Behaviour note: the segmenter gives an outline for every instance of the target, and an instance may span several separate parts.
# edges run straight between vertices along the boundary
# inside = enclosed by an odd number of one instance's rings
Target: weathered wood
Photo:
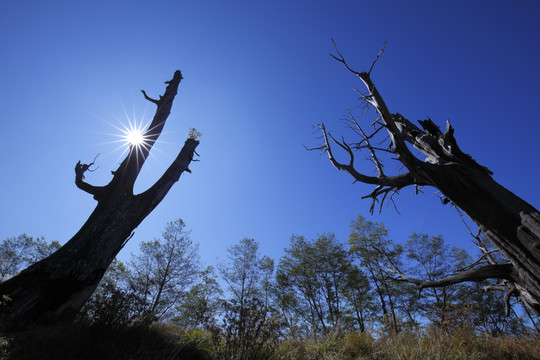
[[[532,206],[499,184],[491,177],[492,173],[489,169],[479,164],[469,155],[461,151],[454,136],[454,130],[447,121],[445,133],[430,119],[419,121],[421,129],[399,114],[391,113],[370,77],[373,64],[368,72],[358,72],[349,67],[343,56],[336,50],[338,55],[332,56],[362,81],[367,91],[361,98],[378,112],[379,118],[374,124],[379,127],[374,132],[385,129],[389,136],[390,143],[387,149],[397,156],[397,160],[403,164],[406,172],[388,177],[381,171],[382,167],[378,158],[373,156],[376,150],[368,140],[370,136],[361,131],[363,140],[353,144],[337,140],[328,134],[323,122],[318,127],[322,131],[324,144],[317,148],[327,153],[332,164],[339,170],[346,171],[358,181],[378,186],[366,197],[372,199],[372,212],[377,201],[382,209],[382,203],[406,186],[433,186],[443,194],[443,203],[451,203],[463,210],[480,228],[507,259],[511,265],[511,270],[505,265],[501,267],[487,267],[482,269],[482,278],[503,278],[500,272],[493,269],[507,269],[511,280],[511,285],[507,287],[508,291],[517,292],[525,304],[537,314],[540,314],[540,213]],[[369,176],[362,174],[355,169],[353,149],[365,148],[369,150],[378,171],[379,176]],[[336,144],[346,151],[349,157],[348,161],[343,163],[337,160],[332,149],[332,143]],[[425,155],[425,159],[419,159],[408,149],[406,142]],[[351,114],[351,128],[357,132],[358,124]],[[464,281],[473,280],[468,272],[469,277],[460,277]],[[461,279],[457,275],[452,281]],[[430,285],[445,283],[441,281]],[[491,268],[492,274],[487,277]],[[429,284],[421,283],[425,287]]]
[[[133,185],[153,145],[159,136],[170,112],[182,75],[177,71],[159,100],[151,100],[158,106],[153,120],[145,134],[145,146],[131,146],[129,154],[114,173],[113,179],[106,186],[98,187],[84,182],[84,173],[91,165],[77,163],[75,170],[76,175],[75,182],[79,188],[93,195],[98,202],[95,209],[81,229],[63,246],[53,254],[23,271],[17,276],[0,284],[0,294],[9,296],[11,300],[1,308],[4,322],[7,326],[22,326],[40,321],[53,321],[74,315],[93,293],[107,268],[117,254],[131,237],[134,230],[143,220],[162,200],[184,171],[190,172],[189,167],[199,141],[188,138],[177,157],[158,181],[146,191],[140,194],[133,194]],[[143,92],[146,99],[149,97]]]

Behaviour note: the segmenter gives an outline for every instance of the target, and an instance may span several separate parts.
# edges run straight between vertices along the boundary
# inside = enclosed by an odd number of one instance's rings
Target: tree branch
[[[476,282],[480,282],[489,279],[503,279],[511,281],[515,281],[515,276],[513,264],[490,264],[469,270],[437,280],[431,281],[413,278],[410,277],[404,274],[394,266],[394,271],[400,276],[402,280],[418,285],[419,289],[427,288],[442,287],[450,285],[469,281]]]
[[[385,41],[382,48],[372,63],[369,70],[368,70],[367,74],[370,75],[373,68],[375,64],[384,51],[387,44],[387,42]]]
[[[145,99],[159,106],[160,105],[160,101],[154,99],[149,97],[145,91],[146,90],[141,90],[142,94],[144,95]]]
[[[354,166],[354,154],[350,146],[343,140],[341,142],[337,140],[327,132],[324,123],[321,123],[316,126],[323,132],[324,145],[316,148],[308,148],[308,150],[319,150],[327,153],[330,161],[336,169],[346,171],[357,181],[369,184],[377,185],[377,187],[369,194],[362,198],[373,198],[370,210],[373,214],[375,204],[378,200],[378,196],[384,195],[380,202],[380,209],[389,193],[391,198],[396,192],[405,187],[411,185],[429,185],[429,184],[418,180],[409,172],[394,176],[385,176],[382,170],[382,165],[376,156],[374,161],[376,165],[380,166],[379,172],[379,176],[375,177],[366,175],[358,172]],[[336,160],[331,145],[330,140],[346,151],[349,156],[349,164],[344,164]],[[374,148],[371,149],[374,154]],[[369,140],[365,140],[369,143]]]
[[[104,187],[94,186],[89,184],[84,181],[84,174],[87,170],[91,172],[97,169],[91,170],[90,168],[94,163],[99,153],[90,164],[81,164],[81,161],[78,161],[75,167],[75,171],[76,175],[75,179],[75,183],[78,188],[88,193],[93,195],[96,200],[100,200],[100,196],[104,191]]]
[[[122,184],[127,190],[132,191],[134,183],[154,144],[160,135],[167,119],[170,113],[173,101],[177,93],[179,84],[183,78],[181,73],[178,69],[171,80],[166,82],[167,86],[163,96],[158,100],[153,99],[148,96],[144,90],[142,92],[146,99],[158,105],[158,107],[151,123],[143,135],[145,140],[145,145],[139,147],[135,146],[131,146],[129,154],[117,170],[111,184],[114,182]],[[120,177],[123,180],[119,181]]]
[[[385,186],[396,188],[402,188],[408,185],[417,184],[422,185],[415,180],[409,173],[402,174],[394,176],[385,176],[377,177],[365,175],[358,172],[354,167],[354,155],[350,147],[345,143],[340,142],[327,133],[324,123],[319,123],[318,127],[323,133],[324,143],[321,147],[309,149],[307,150],[313,150],[318,149],[327,152],[330,161],[337,169],[346,171],[358,181],[370,184]],[[337,161],[333,153],[329,138],[336,144],[344,149],[349,155],[349,164],[344,164]]]
[[[137,196],[149,204],[149,208],[145,211],[149,213],[159,204],[171,188],[179,179],[181,175],[184,171],[191,173],[189,166],[193,159],[196,147],[199,145],[199,141],[194,139],[188,138],[177,157],[161,177],[161,178],[154,183],[149,189]]]
[[[405,143],[395,122],[393,116],[390,112],[382,97],[378,91],[370,77],[370,73],[374,64],[370,67],[370,72],[359,72],[352,69],[347,63],[345,59],[337,48],[336,43],[332,40],[337,55],[330,54],[334,59],[342,63],[346,68],[348,70],[357,76],[364,84],[368,91],[368,95],[364,96],[364,100],[369,104],[373,106],[379,114],[384,124],[387,129],[396,154],[401,162],[411,171],[415,171],[419,164],[419,160],[410,152]],[[375,61],[377,60],[381,53],[380,52]]]
[[[368,136],[359,125],[351,112],[350,108],[347,108],[349,117],[350,117],[350,121],[354,124],[356,128],[360,133],[363,138],[362,142],[365,142],[367,147],[369,151],[373,162],[378,172],[378,177],[385,177],[382,164],[379,160],[376,154],[375,150],[372,146],[370,142],[371,137],[379,131],[376,129],[375,133]]]

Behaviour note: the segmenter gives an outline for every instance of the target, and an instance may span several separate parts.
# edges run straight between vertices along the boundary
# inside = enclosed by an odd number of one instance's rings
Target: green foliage
[[[171,222],[167,223],[161,239],[155,239],[151,241],[140,243],[140,254],[132,256],[128,278],[129,286],[136,295],[145,300],[139,303],[143,306],[137,310],[141,315],[150,314],[155,320],[172,318],[174,308],[184,296],[187,290],[196,280],[200,270],[198,250],[198,244],[194,244],[189,236],[189,232],[185,230],[185,225],[182,219]]]
[[[274,274],[274,260],[259,253],[259,244],[253,239],[245,238],[227,249],[227,261],[219,264],[218,269],[226,288],[223,292],[212,265],[201,272],[196,245],[190,240],[182,219],[168,223],[160,239],[141,243],[141,251],[127,264],[114,260],[75,324],[49,327],[47,331],[36,329],[0,337],[0,359],[63,358],[174,359],[178,358],[225,359],[330,359],[540,359],[540,343],[515,311],[506,318],[503,293],[481,292],[482,284],[459,284],[437,288],[425,288],[419,295],[418,288],[393,278],[395,265],[412,277],[428,280],[436,280],[455,273],[473,261],[464,250],[450,247],[440,235],[414,234],[402,245],[393,243],[383,223],[373,223],[360,217],[352,223],[348,248],[332,234],[324,234],[313,240],[294,235]],[[5,247],[0,249],[0,263],[8,277],[24,265],[45,256],[58,245],[23,236],[4,240]],[[0,306],[10,298],[2,297]]]
[[[291,326],[298,328],[304,327],[306,335],[324,333],[341,328],[344,324],[344,308],[347,301],[347,293],[352,296],[347,286],[353,277],[361,278],[362,276],[358,269],[352,265],[349,254],[342,243],[338,242],[333,234],[320,235],[316,240],[310,241],[301,236],[292,236],[289,248],[285,249],[285,256],[281,258],[278,268],[277,275],[278,288],[284,293],[278,295],[278,305],[284,313],[289,313],[287,319],[290,325],[294,318],[298,323]],[[359,296],[356,301],[362,301]]]
[[[173,322],[182,328],[191,329],[204,328],[208,325],[210,320],[216,313],[220,305],[220,297],[224,294],[215,276],[215,272],[213,266],[208,266],[200,275],[202,282],[195,285],[186,293],[184,297],[176,307],[176,315]]]
[[[245,301],[241,306],[236,300],[226,304],[225,311],[221,326],[213,325],[208,328],[212,334],[214,355],[217,359],[228,360],[261,360],[274,359],[280,333],[281,322],[279,316],[270,317],[269,310],[260,299],[254,298]]]
[[[129,273],[125,265],[115,258],[105,273],[98,287],[88,302],[84,305],[79,314],[79,318],[82,322],[90,325],[114,328],[122,328],[127,326],[148,324],[153,319],[150,313],[141,313],[140,309],[144,309],[148,307],[145,302],[145,298],[140,296],[128,286],[128,281]]]
[[[441,235],[435,236],[413,233],[405,245],[405,254],[408,261],[407,273],[424,280],[433,281],[452,275],[472,262],[471,258],[464,250],[449,246]],[[414,303],[409,305],[414,306],[422,318],[427,318],[434,325],[450,331],[467,323],[472,319],[476,318],[476,307],[472,296],[477,290],[471,283],[462,283],[449,286],[429,288],[424,289]]]
[[[258,252],[259,244],[253,239],[245,238],[227,249],[228,262],[218,264],[218,269],[223,280],[225,281],[232,296],[240,305],[249,298],[260,295],[261,291],[260,285],[261,273],[260,264],[261,260]]]
[[[279,352],[280,359],[289,360],[331,360],[364,359],[376,359],[376,345],[372,336],[366,333],[359,334],[357,333],[348,333],[344,334],[333,334],[314,340],[302,340],[304,341],[290,340],[280,343]]]
[[[255,239],[245,238],[227,249],[228,261],[220,263],[218,266],[221,276],[227,285],[227,289],[230,296],[229,300],[223,302],[226,312],[232,317],[231,312],[236,311],[236,315],[239,326],[241,327],[249,323],[249,319],[245,318],[251,312],[245,307],[252,305],[253,298],[257,298],[264,297],[264,304],[268,303],[268,296],[271,289],[270,282],[273,271],[273,260],[267,257],[262,258],[258,252],[259,246]],[[243,333],[243,329],[239,328],[239,333]],[[272,310],[265,306],[266,311]]]
[[[151,314],[142,314],[137,310],[144,306],[143,301],[137,294],[117,287],[108,282],[100,286],[100,288],[83,307],[79,316],[82,321],[90,324],[113,328],[122,328],[135,324],[140,325],[149,323],[152,319]]]
[[[360,333],[331,334],[318,339],[288,340],[269,338],[265,344],[266,350],[255,352],[259,344],[259,337],[252,343],[242,343],[232,338],[227,346],[222,328],[217,344],[214,333],[201,330],[185,331],[169,325],[160,324],[149,327],[130,326],[121,328],[113,328],[76,323],[33,328],[17,333],[6,334],[0,337],[0,360],[54,360],[59,359],[82,360],[106,359],[123,360],[162,360],[189,359],[212,360],[245,359],[256,360],[260,359],[301,360],[408,360],[412,359],[467,360],[533,360],[540,359],[540,338],[495,337],[476,333],[471,329],[466,327],[450,333],[434,327],[420,332],[403,332],[391,336],[378,334]],[[225,346],[240,348],[244,345],[252,349],[233,353],[226,352]]]
[[[263,256],[263,257],[260,261],[259,267],[261,272],[262,281],[261,279],[261,288],[262,294],[264,301],[264,305],[269,308],[270,304],[270,298],[272,294],[275,290],[273,274],[274,274],[274,260],[267,256]]]
[[[403,250],[401,246],[395,244],[388,236],[388,232],[383,223],[375,223],[366,220],[360,215],[356,220],[351,223],[351,232],[349,238],[350,252],[358,259],[361,270],[364,270],[374,291],[374,298],[379,309],[378,314],[378,322],[384,326],[388,332],[396,332],[400,330],[399,325],[403,322],[401,318],[407,316],[407,312],[399,313],[400,308],[404,309],[403,305],[410,296],[407,292],[407,287],[402,283],[395,281],[389,274],[389,269],[392,269],[393,265],[400,263],[400,257]],[[412,314],[408,314],[410,318]]]

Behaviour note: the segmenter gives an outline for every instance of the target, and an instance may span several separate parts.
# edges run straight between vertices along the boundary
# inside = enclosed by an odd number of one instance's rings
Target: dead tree
[[[161,177],[147,190],[139,194],[133,194],[134,184],[143,165],[148,156],[153,145],[161,133],[171,109],[179,84],[183,77],[180,71],[176,71],[172,80],[166,82],[167,86],[164,95],[152,100],[143,90],[144,97],[158,107],[151,123],[143,135],[145,142],[142,146],[131,145],[127,156],[116,171],[112,171],[113,179],[106,186],[94,186],[84,181],[84,174],[94,163],[86,164],[77,163],[75,167],[75,184],[82,190],[92,195],[97,202],[97,206],[84,225],[66,244],[53,254],[23,271],[17,276],[0,284],[0,294],[9,297],[5,305],[0,307],[5,326],[20,326],[41,321],[52,321],[73,316],[94,292],[105,271],[117,254],[131,237],[134,230],[142,221],[162,200],[184,171],[190,172],[189,167],[199,141],[193,138],[188,138],[177,157]]]
[[[461,151],[454,136],[454,130],[448,121],[444,132],[430,119],[418,121],[420,128],[398,113],[391,113],[372,80],[370,75],[377,60],[383,51],[383,47],[368,71],[357,71],[351,68],[336,47],[334,58],[345,66],[347,70],[359,78],[365,87],[366,91],[358,91],[366,106],[374,108],[379,117],[372,123],[372,129],[368,134],[359,124],[350,110],[348,124],[359,140],[350,143],[343,138],[337,139],[328,132],[323,122],[316,126],[322,133],[322,145],[311,150],[317,149],[327,153],[330,161],[338,170],[347,171],[356,181],[375,185],[374,191],[364,197],[372,200],[371,213],[378,202],[381,210],[384,201],[393,201],[392,197],[407,186],[414,186],[416,190],[424,186],[431,186],[441,191],[443,204],[451,203],[469,216],[507,259],[509,264],[489,264],[471,269],[467,272],[435,283],[428,283],[418,280],[412,281],[423,287],[441,286],[464,281],[480,281],[491,278],[504,280],[497,289],[507,290],[508,294],[517,294],[525,304],[537,314],[540,312],[540,213],[532,206],[496,182],[489,169],[479,164],[469,155]],[[355,153],[362,150],[368,152],[377,172],[376,177],[360,173],[355,167]],[[384,166],[385,154],[401,163],[403,170],[391,175],[386,174]],[[334,146],[340,149],[347,159],[339,162]],[[376,142],[376,136],[387,133],[386,143]],[[419,159],[410,149],[410,144],[426,159]]]

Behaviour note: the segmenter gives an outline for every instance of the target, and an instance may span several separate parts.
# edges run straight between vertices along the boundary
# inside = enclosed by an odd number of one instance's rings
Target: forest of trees
[[[473,263],[473,257],[464,250],[449,245],[441,235],[411,234],[409,239],[392,240],[384,224],[371,222],[360,216],[351,223],[349,239],[339,239],[332,233],[321,234],[315,239],[308,239],[301,235],[292,235],[281,259],[273,259],[260,253],[259,245],[254,239],[244,238],[228,248],[226,256],[214,265],[203,266],[198,255],[198,245],[191,240],[185,224],[181,219],[167,223],[160,238],[141,242],[139,251],[126,262],[115,260],[106,273],[98,288],[79,316],[81,321],[116,327],[140,324],[167,323],[183,329],[213,331],[216,336],[234,335],[235,339],[249,338],[256,330],[258,338],[314,339],[331,334],[378,332],[394,334],[404,331],[416,331],[433,327],[449,333],[463,326],[495,336],[524,334],[537,332],[535,318],[515,300],[507,317],[505,313],[505,300],[502,293],[481,291],[489,283],[463,283],[420,290],[413,284],[401,280],[394,269],[423,280],[434,280],[454,274]],[[43,239],[22,235],[4,240],[0,247],[0,274],[4,280],[16,275],[21,269],[47,255],[59,246],[56,242],[48,243]]]

